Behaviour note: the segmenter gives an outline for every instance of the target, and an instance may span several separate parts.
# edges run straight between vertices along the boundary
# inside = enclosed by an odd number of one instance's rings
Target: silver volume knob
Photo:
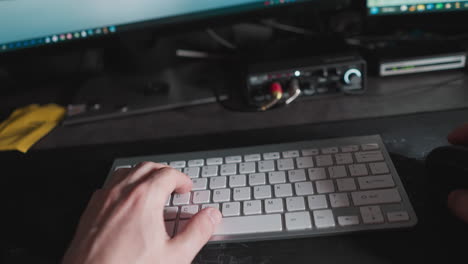
[[[361,83],[362,79],[362,72],[358,69],[353,68],[346,71],[343,78],[344,83],[350,85],[357,84]]]

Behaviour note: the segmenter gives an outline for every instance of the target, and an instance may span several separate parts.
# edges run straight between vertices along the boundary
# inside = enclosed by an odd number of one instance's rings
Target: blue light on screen
[[[216,9],[232,7],[245,4],[264,3],[264,0],[150,0],[41,0],[0,0],[0,43],[4,43],[43,38],[57,34],[62,34],[68,32],[80,32],[84,30],[108,27],[111,32],[116,30],[115,26],[158,19]]]

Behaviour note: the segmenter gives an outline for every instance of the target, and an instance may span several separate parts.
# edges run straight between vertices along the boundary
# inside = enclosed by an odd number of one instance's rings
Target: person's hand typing
[[[456,190],[449,194],[448,201],[448,207],[452,210],[454,214],[467,223],[468,223],[468,190]],[[466,124],[454,130],[448,137],[449,142],[454,145],[459,145],[468,146],[468,124]],[[468,177],[468,175],[465,176]]]
[[[119,169],[104,188],[95,192],[82,217],[74,238],[63,259],[63,264],[86,263],[112,264],[121,263],[190,263],[212,235],[216,226],[222,219],[221,213],[216,209],[208,208],[193,216],[189,223],[183,231],[172,238],[166,232],[163,216],[163,210],[167,199],[172,192],[183,193],[189,192],[192,187],[192,181],[184,174],[176,170],[160,164],[145,162],[132,169]]]

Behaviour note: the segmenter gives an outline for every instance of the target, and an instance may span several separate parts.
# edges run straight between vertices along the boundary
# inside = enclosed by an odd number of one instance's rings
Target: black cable
[[[215,86],[214,91],[216,102],[224,108],[230,111],[239,112],[251,112],[249,113],[258,112],[263,112],[260,108],[250,107],[251,106],[237,107],[231,106],[227,104],[226,103],[227,100],[221,100],[221,97],[219,91],[219,86]]]
[[[234,50],[238,49],[238,47],[234,44],[230,42],[226,39],[221,36],[211,28],[208,28],[206,31],[209,36],[215,41],[219,44],[229,49]]]

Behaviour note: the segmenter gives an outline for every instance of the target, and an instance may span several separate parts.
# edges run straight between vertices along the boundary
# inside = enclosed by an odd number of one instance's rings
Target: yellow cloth
[[[64,117],[66,112],[65,108],[54,104],[51,104],[43,106],[35,105],[30,105],[26,107],[15,110],[6,121],[0,124],[0,151],[18,150],[25,153],[37,142],[55,128]]]

